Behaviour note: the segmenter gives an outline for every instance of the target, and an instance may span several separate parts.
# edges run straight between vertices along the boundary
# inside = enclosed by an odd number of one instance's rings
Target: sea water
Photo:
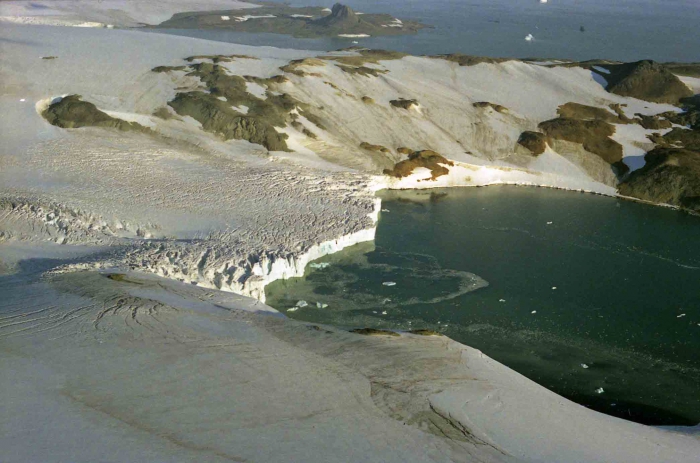
[[[388,13],[403,19],[415,20],[434,27],[412,35],[376,37],[360,39],[346,38],[298,39],[283,35],[240,33],[223,30],[158,30],[154,31],[236,43],[308,50],[334,50],[355,45],[352,41],[359,41],[358,46],[402,51],[414,55],[456,53],[484,56],[524,58],[563,58],[581,60],[600,58],[624,61],[651,59],[658,61],[700,61],[700,0],[551,0],[544,5],[537,0],[348,0],[342,2],[363,13]],[[331,6],[335,0],[293,0],[286,2],[293,6]],[[533,40],[524,40],[531,33]]]
[[[460,188],[417,191],[381,192],[383,203],[376,239],[321,259],[300,278],[274,282],[266,287],[267,303],[294,319],[349,328],[367,327],[400,330],[431,329],[473,347],[557,393],[599,411],[646,424],[694,425],[700,422],[700,219],[674,210],[589,194],[528,187],[494,186],[483,188]],[[308,306],[289,312],[300,300],[308,301]]]

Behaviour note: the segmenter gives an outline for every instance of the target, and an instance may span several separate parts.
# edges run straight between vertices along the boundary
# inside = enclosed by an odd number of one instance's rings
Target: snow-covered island
[[[247,46],[124,29],[141,23],[158,24],[176,13],[209,7],[212,17],[231,25],[253,23],[258,13],[230,14],[231,2],[178,0],[77,2],[0,2],[1,37],[0,268],[0,461],[7,462],[45,461],[300,462],[369,461],[400,462],[695,462],[700,451],[697,428],[660,429],[600,414],[560,397],[471,348],[434,333],[350,331],[292,321],[265,304],[264,286],[273,280],[300,275],[311,260],[373,238],[380,206],[377,189],[524,184],[625,196],[697,212],[700,208],[697,81],[684,67],[647,62],[533,62],[454,55],[422,57],[358,48],[329,53]],[[87,23],[115,27],[62,27]]]

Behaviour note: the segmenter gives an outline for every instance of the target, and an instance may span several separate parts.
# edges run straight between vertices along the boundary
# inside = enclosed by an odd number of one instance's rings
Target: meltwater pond
[[[266,287],[267,303],[295,319],[350,328],[365,327],[404,330],[430,328],[481,351],[546,387],[581,404],[612,415],[647,424],[694,425],[700,423],[700,218],[663,208],[588,194],[528,187],[496,186],[484,188],[382,192],[383,206],[375,242],[361,244],[311,263],[304,277],[275,282]]]

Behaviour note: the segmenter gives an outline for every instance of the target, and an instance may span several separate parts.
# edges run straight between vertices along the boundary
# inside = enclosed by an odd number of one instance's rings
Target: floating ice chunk
[[[352,41],[353,44],[359,44],[359,42],[357,41]]]
[[[300,308],[298,307],[294,307],[290,308],[286,311],[289,312],[293,312],[298,310]]]
[[[19,102],[24,102],[27,100],[23,98],[19,100],[21,101]]]
[[[548,221],[547,224],[548,225],[550,225],[554,223],[552,221]]]
[[[504,299],[499,299],[499,302],[506,302],[506,300]]]
[[[590,367],[587,364],[583,363],[581,365],[582,368],[587,369]]]
[[[386,281],[388,282],[383,282],[382,285],[390,287],[396,285],[396,282],[390,281]]]
[[[681,314],[677,316],[677,318],[681,318],[686,316],[686,314]]]
[[[382,312],[382,315],[387,315],[387,311],[386,310]]]
[[[301,300],[297,302],[296,307],[301,308],[308,306],[308,305],[307,301],[303,300]]]
[[[528,34],[525,38],[526,41],[532,41],[534,38],[535,37],[531,34]]]
[[[366,34],[338,34],[338,37],[349,38],[366,38],[371,37],[370,35]]]
[[[230,16],[223,16],[222,14],[221,19],[221,20],[225,21],[229,21],[230,20]]]
[[[327,306],[329,305],[324,303],[318,302],[316,304],[317,308],[322,309],[329,307]]]
[[[310,262],[309,267],[316,269],[321,269],[328,268],[330,265],[330,263],[326,262],[323,262],[319,263],[311,263]]]
[[[382,304],[385,304],[392,301],[391,300],[390,298],[385,298],[382,302]]]
[[[596,390],[595,392],[599,394],[600,394],[604,393],[604,389],[601,387],[597,389]]]
[[[381,209],[381,212],[390,212],[390,210],[388,209]]]
[[[550,289],[555,290],[558,288],[555,286],[554,286]]]
[[[294,14],[293,14],[289,16],[293,18],[313,18],[313,15]]]
[[[548,0],[539,0],[539,3],[542,4],[547,4],[548,2]]]
[[[538,311],[534,310],[530,313],[532,314],[536,314],[537,312]]]

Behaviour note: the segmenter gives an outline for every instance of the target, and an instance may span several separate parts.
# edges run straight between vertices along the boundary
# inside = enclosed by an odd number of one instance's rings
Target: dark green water
[[[695,425],[700,422],[700,219],[676,211],[587,194],[535,188],[496,186],[492,187],[382,193],[383,207],[375,243],[364,243],[315,262],[331,264],[325,268],[309,268],[303,278],[275,282],[266,288],[267,303],[295,319],[350,328],[369,327],[402,330],[430,328],[478,349],[542,385],[581,404],[609,414],[647,424]],[[309,305],[292,312],[288,310],[304,299]],[[384,286],[382,282],[395,282],[396,286]],[[329,307],[317,308],[317,301]]]

